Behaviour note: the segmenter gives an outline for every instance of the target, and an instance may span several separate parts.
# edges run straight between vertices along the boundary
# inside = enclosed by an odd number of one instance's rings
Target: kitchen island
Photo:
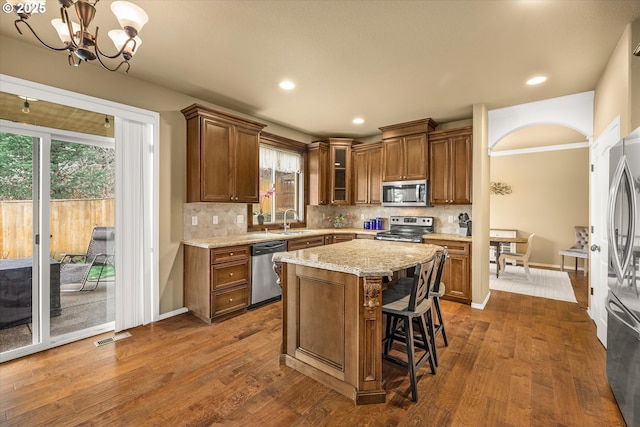
[[[332,245],[273,254],[274,267],[279,277],[283,293],[282,336],[280,363],[300,372],[354,400],[356,404],[384,403],[386,394],[382,384],[382,318],[381,295],[384,277],[392,276],[394,272],[408,269],[426,261],[443,248],[437,245],[365,240],[355,240]]]

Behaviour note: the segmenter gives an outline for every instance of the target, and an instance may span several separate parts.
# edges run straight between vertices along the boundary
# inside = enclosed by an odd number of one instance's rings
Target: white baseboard
[[[490,298],[491,294],[491,292],[489,291],[485,299],[481,304],[473,303],[472,301],[471,306],[471,307],[475,309],[483,310],[488,302]]]
[[[188,312],[188,308],[184,307],[182,308],[165,313],[159,315],[158,320],[162,320],[181,314]]]

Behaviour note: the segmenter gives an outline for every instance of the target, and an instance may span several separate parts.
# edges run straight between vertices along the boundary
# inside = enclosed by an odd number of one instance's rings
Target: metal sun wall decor
[[[512,192],[511,186],[505,183],[499,182],[490,182],[490,194],[495,195],[504,195],[511,194]]]

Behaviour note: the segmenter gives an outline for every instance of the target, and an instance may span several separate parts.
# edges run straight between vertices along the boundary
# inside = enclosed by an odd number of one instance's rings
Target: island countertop
[[[391,276],[393,272],[409,268],[426,261],[443,247],[430,244],[422,244],[375,240],[364,240],[356,239],[356,240],[294,251],[274,253],[272,261],[300,265],[351,274],[361,277],[382,276]]]

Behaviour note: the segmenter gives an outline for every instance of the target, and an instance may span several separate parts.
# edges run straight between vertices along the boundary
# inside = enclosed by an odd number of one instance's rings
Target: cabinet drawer
[[[242,286],[240,287],[234,288],[220,292],[216,292],[212,294],[212,306],[214,310],[213,317],[216,317],[237,310],[245,308],[248,304],[248,286]]]
[[[317,236],[315,237],[293,239],[288,241],[288,251],[296,250],[314,247],[319,246],[324,246],[324,236]]]
[[[249,277],[249,272],[248,261],[244,260],[234,262],[211,266],[212,282],[214,289],[223,288],[239,284],[241,282],[247,282]]]
[[[452,240],[441,240],[423,239],[423,243],[433,244],[440,246],[447,246],[449,254],[464,255],[470,255],[470,244],[465,242],[461,242]]]
[[[211,249],[211,264],[215,264],[219,263],[224,262],[243,259],[244,260],[248,259],[250,255],[250,246],[236,246],[232,247],[219,248]]]

